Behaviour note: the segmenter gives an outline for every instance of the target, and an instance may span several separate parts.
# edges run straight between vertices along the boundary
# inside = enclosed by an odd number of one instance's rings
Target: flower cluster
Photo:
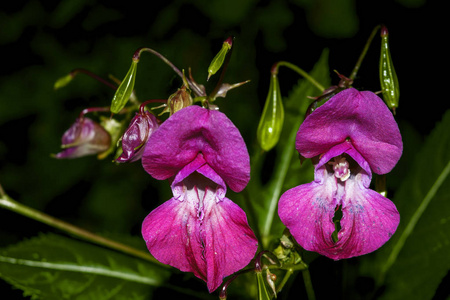
[[[185,272],[190,272],[206,282],[209,292],[213,292],[221,285],[224,278],[244,268],[253,259],[258,248],[258,240],[249,225],[244,211],[235,203],[226,197],[227,188],[240,193],[250,181],[250,159],[245,142],[236,126],[213,103],[217,97],[225,97],[228,91],[247,82],[230,85],[219,82],[211,95],[207,96],[203,86],[196,84],[191,75],[187,78],[180,71],[170,64],[183,79],[183,86],[160,106],[152,109],[165,107],[158,117],[144,107],[156,99],[142,103],[119,139],[121,130],[98,124],[83,114],[103,109],[87,109],[64,135],[62,141],[64,150],[55,158],[72,158],[94,154],[104,155],[121,142],[121,148],[114,161],[120,163],[141,161],[144,170],[155,179],[169,181],[173,196],[148,214],[142,224],[142,234],[149,252],[159,261]],[[353,80],[340,75],[341,84],[329,88],[311,104],[296,137],[296,149],[302,157],[312,159],[314,166],[314,181],[287,190],[279,199],[278,212],[280,219],[300,246],[336,260],[367,254],[377,249],[389,240],[396,230],[400,219],[397,209],[391,201],[370,188],[373,173],[382,175],[391,171],[401,157],[403,147],[401,135],[391,112],[377,95],[368,91],[359,91],[351,87]],[[283,126],[284,112],[277,76],[278,68],[273,68],[269,94],[257,132],[258,140],[262,149],[268,151],[277,144]],[[125,104],[132,98],[137,65],[141,52],[148,51],[163,58],[160,54],[149,48],[141,48],[134,54],[131,68],[117,90],[108,113],[118,114],[124,112],[130,119],[132,115]],[[219,70],[231,51],[232,40],[228,39],[210,67],[208,78]],[[261,253],[270,252],[264,249],[256,259],[257,271],[261,277]],[[277,291],[272,274],[266,269],[275,296]],[[170,114],[164,122],[157,118],[166,112]],[[287,262],[278,256],[270,263]],[[317,108],[319,100],[329,100]],[[292,265],[302,260],[294,258]],[[136,100],[132,108],[137,109]],[[191,97],[192,90],[197,97]]]
[[[402,139],[397,125],[390,111],[378,96],[368,91],[360,92],[353,88],[341,91],[307,117],[300,127],[296,138],[296,149],[304,158],[312,158],[315,165],[315,178],[313,182],[301,185],[286,191],[279,200],[279,216],[296,240],[304,249],[316,252],[336,260],[366,254],[379,248],[394,234],[399,222],[399,214],[394,204],[385,197],[369,188],[373,172],[379,174],[388,173],[397,163],[402,153]],[[342,219],[333,221],[337,210],[342,211]],[[332,238],[337,233],[337,239]]]

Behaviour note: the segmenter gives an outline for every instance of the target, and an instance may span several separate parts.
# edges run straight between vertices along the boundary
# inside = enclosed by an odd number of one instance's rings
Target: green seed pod
[[[112,101],[110,109],[112,113],[116,113],[120,112],[122,108],[126,105],[133,91],[134,87],[138,60],[133,59],[132,64],[128,72],[117,89]]]
[[[268,151],[274,147],[277,143],[280,137],[283,125],[284,119],[284,110],[282,102],[282,98],[279,85],[278,79],[276,74],[272,74],[269,89],[269,91],[258,127],[257,132],[257,138],[260,145],[263,150]]]
[[[393,64],[391,56],[390,51],[388,40],[388,30],[384,25],[381,29],[381,40],[382,38],[381,46],[380,63],[379,67],[380,75],[380,82],[383,96],[384,100],[389,108],[394,111],[394,115],[399,102],[399,87],[398,80]]]
[[[74,77],[71,73],[67,75],[58,79],[55,83],[54,85],[54,89],[56,90],[65,86],[69,83],[71,82]]]
[[[224,41],[221,49],[213,59],[210,64],[208,68],[208,75],[207,80],[219,70],[222,66],[224,62],[226,56],[232,46],[232,39],[231,37]]]

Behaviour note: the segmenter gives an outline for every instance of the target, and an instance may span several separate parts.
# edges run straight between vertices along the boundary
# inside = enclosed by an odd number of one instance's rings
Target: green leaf
[[[151,298],[153,288],[160,286],[169,277],[169,271],[156,266],[150,263],[129,256],[76,240],[52,234],[47,234],[23,241],[0,251],[0,277],[14,286],[23,290],[25,296],[29,296],[33,299],[145,299]]]
[[[400,224],[393,238],[381,249],[377,252],[376,261],[372,263],[373,268],[380,266],[378,277],[379,284],[386,286],[382,299],[431,299],[440,283],[450,268],[450,198],[450,138],[450,110],[445,114],[441,123],[435,128],[414,160],[410,162],[411,166],[409,173],[396,193],[393,200],[399,210],[401,218]]]
[[[285,101],[285,122],[281,134],[280,139],[275,149],[277,154],[275,161],[275,168],[269,181],[263,188],[258,176],[260,165],[265,157],[262,155],[253,157],[252,176],[256,178],[250,182],[249,192],[259,201],[253,201],[255,213],[254,214],[258,219],[258,228],[260,233],[264,248],[267,247],[274,237],[279,237],[283,230],[283,226],[277,215],[277,206],[279,198],[284,191],[294,186],[308,182],[312,180],[313,173],[311,164],[307,163],[301,166],[295,147],[295,142],[296,134],[300,125],[303,121],[306,110],[312,100],[307,96],[316,96],[321,93],[316,86],[302,78]],[[329,86],[328,52],[326,49],[310,74],[316,81],[321,82],[324,86]],[[283,83],[280,82],[281,89]]]

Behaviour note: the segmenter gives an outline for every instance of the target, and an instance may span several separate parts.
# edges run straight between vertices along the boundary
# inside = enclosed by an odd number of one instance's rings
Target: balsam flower
[[[108,150],[111,144],[111,136],[103,127],[91,119],[83,116],[78,118],[74,124],[63,134],[62,141],[62,145],[63,151],[54,155],[54,157],[59,159],[70,158],[76,158],[96,154],[100,154]]]
[[[304,249],[316,252],[336,260],[367,254],[381,247],[395,232],[399,222],[399,214],[394,204],[388,199],[369,188],[373,171],[378,174],[388,173],[397,163],[402,153],[402,142],[400,132],[392,114],[380,98],[370,91],[359,92],[354,87],[340,92],[306,118],[297,133],[296,148],[304,158],[312,158],[315,165],[315,178],[313,182],[290,189],[281,196],[278,209],[280,218],[296,240]],[[339,227],[335,227],[333,219],[338,208],[343,212]],[[331,235],[338,229],[337,242]]]
[[[244,189],[250,178],[249,156],[243,139],[238,130],[223,113],[195,106],[190,106],[180,110],[167,119],[149,139],[142,160],[144,168],[150,175],[159,180],[170,179],[173,197],[152,211],[145,219],[142,226],[142,234],[149,250],[154,257],[161,262],[175,267],[185,272],[193,272],[195,276],[205,281],[210,292],[214,291],[222,282],[223,278],[243,268],[251,261],[257,249],[257,241],[254,234],[248,224],[244,211],[237,205],[226,197],[227,184],[233,191],[239,192]]]
[[[135,116],[131,121],[129,126],[122,136],[121,140],[122,146],[122,153],[115,161],[120,163],[129,162],[133,162],[139,160],[142,156],[148,139],[151,135],[159,126],[158,122],[155,116],[149,112],[141,110],[143,111],[138,112]]]

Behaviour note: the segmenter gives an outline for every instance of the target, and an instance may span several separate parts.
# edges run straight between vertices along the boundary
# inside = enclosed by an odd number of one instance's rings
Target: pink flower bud
[[[62,145],[63,151],[53,156],[58,159],[69,158],[76,158],[89,155],[99,154],[108,150],[111,143],[111,138],[109,134],[102,126],[90,119],[85,117],[79,117],[76,121],[64,134],[62,138]]]
[[[124,133],[121,139],[122,143],[122,148],[123,152],[115,161],[120,163],[129,162],[133,162],[139,160],[142,156],[144,149],[148,139],[153,132],[159,127],[159,125],[155,116],[147,111],[143,112],[136,113],[135,117],[132,120],[128,128]]]

